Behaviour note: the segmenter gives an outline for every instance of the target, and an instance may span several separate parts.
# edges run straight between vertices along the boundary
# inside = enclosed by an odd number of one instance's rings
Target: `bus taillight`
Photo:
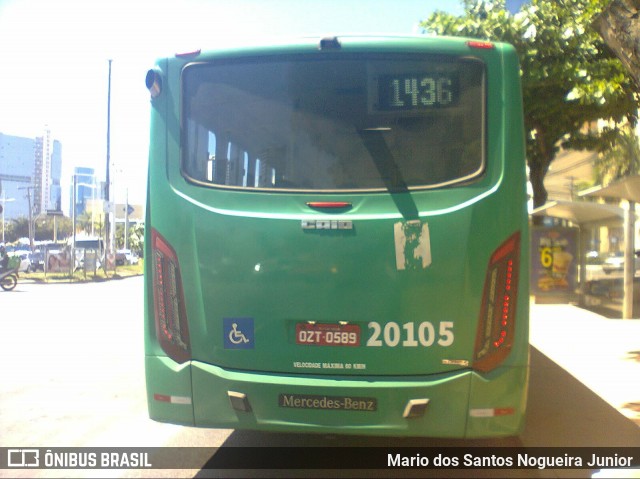
[[[189,335],[184,297],[179,265],[176,253],[170,245],[156,230],[152,228],[153,293],[156,335],[161,347],[169,357],[180,363],[187,361],[191,356]]]
[[[498,366],[508,355],[512,348],[515,329],[517,292],[520,248],[520,232],[513,235],[495,250],[490,259],[485,281],[481,308],[475,344],[473,368],[486,373]]]
[[[487,41],[471,40],[466,42],[466,43],[470,48],[481,49],[493,49],[495,48],[495,44],[493,42]]]

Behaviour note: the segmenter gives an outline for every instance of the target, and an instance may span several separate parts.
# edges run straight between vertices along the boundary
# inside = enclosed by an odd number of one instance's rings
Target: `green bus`
[[[151,127],[145,249],[145,360],[149,415],[156,421],[204,427],[303,432],[462,438],[517,435],[523,426],[528,385],[528,233],[522,101],[516,52],[510,45],[456,38],[343,36],[299,40],[289,43],[194,51],[159,60],[145,78],[151,97]]]

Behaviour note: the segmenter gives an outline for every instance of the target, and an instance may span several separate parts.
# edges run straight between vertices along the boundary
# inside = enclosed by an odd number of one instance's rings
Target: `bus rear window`
[[[265,60],[189,65],[183,72],[183,147],[182,172],[188,179],[200,185],[249,189],[274,189],[307,191],[382,190],[399,191],[407,189],[440,187],[468,181],[481,174],[484,168],[485,104],[485,72],[483,64],[477,60],[418,55],[352,56],[342,55],[321,59],[304,57],[287,60]]]

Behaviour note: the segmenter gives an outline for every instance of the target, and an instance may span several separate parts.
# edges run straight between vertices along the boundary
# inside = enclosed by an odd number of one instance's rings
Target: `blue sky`
[[[409,34],[418,32],[417,24],[436,9],[462,13],[461,2],[453,0],[0,0],[0,133],[28,137],[41,136],[46,124],[62,145],[63,171],[63,205],[68,204],[65,195],[74,166],[95,167],[99,177],[104,178],[106,158],[106,126],[108,59],[112,59],[111,154],[116,201],[123,202],[126,187],[132,202],[144,203],[148,140],[149,97],[144,85],[144,76],[156,57],[233,42],[246,37],[260,38],[355,33]]]

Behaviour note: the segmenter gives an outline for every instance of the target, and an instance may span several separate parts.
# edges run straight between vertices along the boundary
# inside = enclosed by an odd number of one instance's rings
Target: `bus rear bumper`
[[[526,368],[504,368],[488,380],[469,370],[415,378],[364,378],[283,375],[233,371],[194,361],[184,364],[178,372],[163,358],[147,357],[147,366],[154,370],[154,388],[163,383],[172,389],[166,392],[148,390],[150,418],[161,421],[206,427],[294,432],[372,435],[448,437],[483,437],[516,435],[520,431],[524,409],[523,390],[526,398],[526,388],[513,388],[513,384],[526,379]]]

